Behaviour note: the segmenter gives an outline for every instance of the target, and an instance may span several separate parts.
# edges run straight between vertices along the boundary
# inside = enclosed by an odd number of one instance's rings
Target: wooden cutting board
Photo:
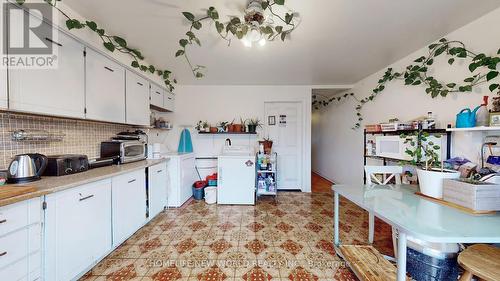
[[[496,214],[496,211],[479,211],[473,210],[469,208],[461,206],[457,204],[432,197],[423,194],[419,192],[415,192],[415,194],[424,198],[430,201],[431,201],[450,207],[472,215],[492,215]]]
[[[3,185],[5,186],[0,186],[0,200],[1,200],[17,196],[36,191],[38,189],[37,188],[29,186],[23,186],[7,185]]]

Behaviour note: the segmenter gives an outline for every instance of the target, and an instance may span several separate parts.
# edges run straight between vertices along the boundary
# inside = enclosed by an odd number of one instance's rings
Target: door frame
[[[264,134],[267,134],[268,127],[267,118],[265,110],[265,105],[275,103],[292,103],[299,104],[302,111],[302,132],[301,130],[302,146],[301,164],[302,180],[301,185],[299,190],[303,192],[311,192],[311,126],[311,109],[310,102],[304,99],[297,99],[283,100],[280,99],[276,100],[264,100]]]

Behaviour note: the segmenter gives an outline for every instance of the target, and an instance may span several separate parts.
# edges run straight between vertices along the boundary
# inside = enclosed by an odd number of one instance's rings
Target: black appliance
[[[67,154],[65,155],[56,155],[48,156],[48,163],[43,176],[61,176],[73,174],[83,172],[89,170],[89,163],[87,155]]]

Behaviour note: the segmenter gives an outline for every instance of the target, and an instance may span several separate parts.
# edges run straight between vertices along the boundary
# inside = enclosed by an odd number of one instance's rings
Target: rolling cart
[[[273,196],[275,201],[277,200],[277,167],[278,169],[277,160],[277,153],[275,152],[271,154],[264,154],[256,153],[256,163],[255,167],[256,171],[256,177],[255,182],[257,200],[261,196]]]

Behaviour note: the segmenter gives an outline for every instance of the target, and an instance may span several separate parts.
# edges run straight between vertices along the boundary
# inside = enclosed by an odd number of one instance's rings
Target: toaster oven
[[[107,141],[101,143],[101,158],[112,157],[119,157],[119,162],[123,164],[123,163],[127,163],[146,159],[147,155],[146,150],[146,145],[143,141],[129,140],[113,140]]]

